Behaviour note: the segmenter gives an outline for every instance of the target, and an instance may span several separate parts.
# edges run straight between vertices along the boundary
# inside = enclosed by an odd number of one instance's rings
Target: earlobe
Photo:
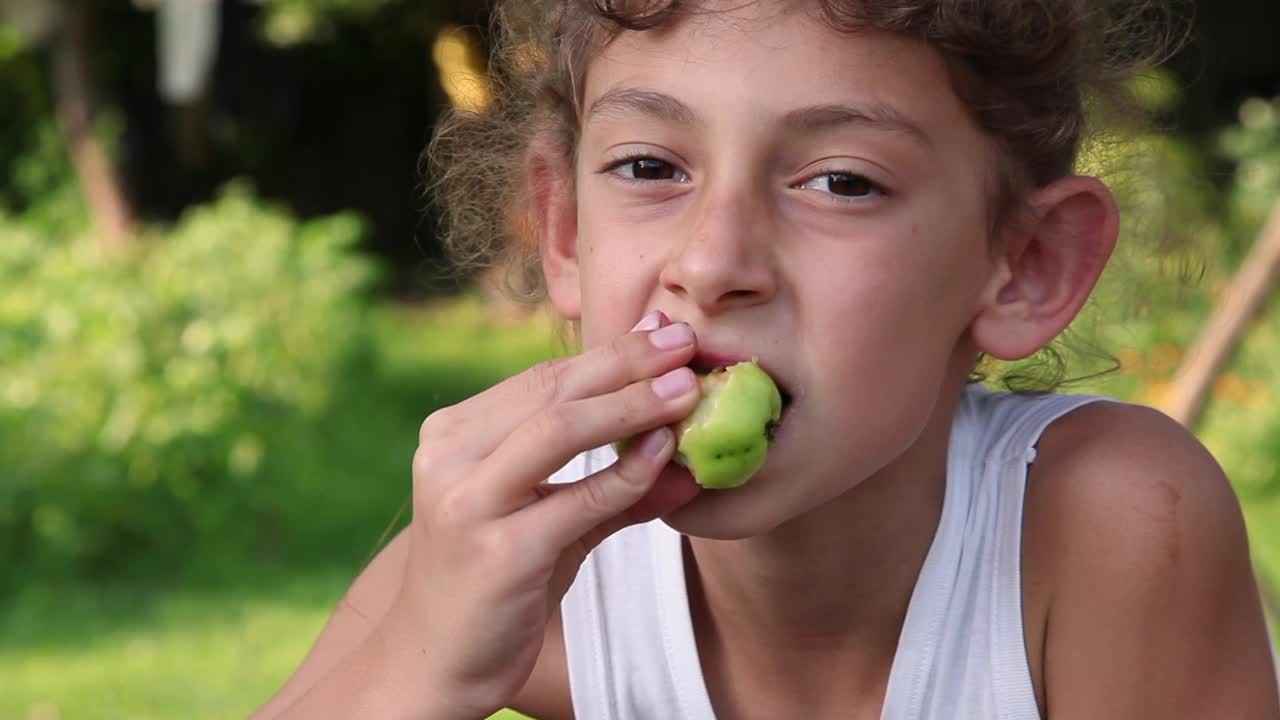
[[[530,147],[527,164],[531,214],[544,276],[551,302],[560,316],[572,322],[581,318],[581,293],[579,281],[576,204],[572,187],[572,171],[561,152],[552,143],[536,142]]]
[[[1114,248],[1118,231],[1118,210],[1110,190],[1096,178],[1075,176],[1062,179],[1043,188],[1029,198],[1027,219],[1007,229],[1010,234],[1002,252],[994,260],[994,268],[977,315],[970,329],[979,350],[1003,360],[1017,360],[1030,356],[1048,344],[1072,322],[1092,292]]]

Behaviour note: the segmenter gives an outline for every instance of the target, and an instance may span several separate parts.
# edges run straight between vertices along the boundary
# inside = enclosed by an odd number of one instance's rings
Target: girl
[[[500,7],[499,101],[487,116],[454,118],[434,145],[456,246],[469,256],[497,250],[515,270],[527,269],[581,339],[584,353],[539,366],[425,420],[413,465],[414,519],[357,580],[302,665],[259,718],[482,718],[506,705],[548,719],[876,718],[1006,720],[1280,718],[1274,676],[1238,504],[1219,467],[1189,433],[1153,410],[1080,396],[991,392],[972,380],[977,360],[1031,357],[1061,334],[1085,303],[1117,240],[1117,204],[1101,181],[1072,174],[1089,97],[1105,97],[1105,39],[1117,37],[1098,10],[1074,0],[647,0],[514,0]],[[699,400],[694,371],[754,357],[777,379],[786,410],[763,471],[738,490],[702,491],[674,464],[671,425]],[[618,460],[608,444],[641,433]]]

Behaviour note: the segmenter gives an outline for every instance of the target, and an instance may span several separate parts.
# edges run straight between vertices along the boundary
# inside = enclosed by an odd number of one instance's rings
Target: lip
[[[701,348],[690,362],[690,366],[697,372],[705,373],[719,367],[730,366],[742,362],[751,360],[753,356],[733,353],[715,352]]]
[[[768,363],[758,360],[758,356],[700,348],[688,365],[698,373],[705,373],[719,367],[731,366],[740,362],[750,361],[755,358],[759,364],[773,379],[783,398],[783,417],[798,398],[783,377]]]

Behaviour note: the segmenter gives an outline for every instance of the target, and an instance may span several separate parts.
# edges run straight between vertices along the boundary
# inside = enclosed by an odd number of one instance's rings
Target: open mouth
[[[698,375],[706,375],[715,370],[733,365],[744,360],[727,356],[699,353],[688,366]],[[763,366],[773,380],[778,389],[782,402],[782,408],[779,420],[769,423],[766,431],[772,440],[778,428],[785,423],[793,403],[794,397],[786,384],[776,373],[771,371],[767,366]]]

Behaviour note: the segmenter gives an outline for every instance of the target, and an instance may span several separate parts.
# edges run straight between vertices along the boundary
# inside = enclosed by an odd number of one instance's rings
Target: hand
[[[587,553],[608,536],[626,526],[654,518],[690,500],[698,491],[686,472],[663,472],[674,451],[674,438],[667,426],[689,415],[699,399],[698,383],[687,365],[694,355],[696,341],[688,325],[668,323],[656,312],[610,345],[538,366],[460,404],[432,414],[423,425],[414,462],[414,516],[409,531],[409,550],[401,590],[380,632],[414,647],[405,649],[424,663],[424,682],[461,713],[482,716],[504,706],[525,684],[539,655],[547,621],[569,587]],[[580,452],[640,434],[616,463],[576,483],[548,485],[546,479]]]

